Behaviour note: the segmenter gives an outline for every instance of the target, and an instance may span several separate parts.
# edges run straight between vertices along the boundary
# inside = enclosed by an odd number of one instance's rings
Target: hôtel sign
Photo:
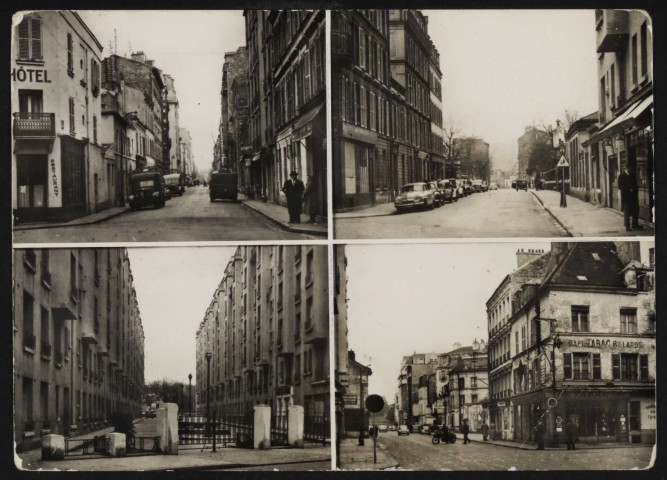
[[[626,348],[632,348],[639,349],[645,347],[644,343],[639,341],[602,339],[585,338],[587,339],[567,339],[563,341],[564,346],[571,347],[578,347],[595,348],[615,350]]]
[[[52,83],[48,76],[48,70],[44,69],[25,68],[21,67],[19,69],[13,68],[11,73],[12,81],[15,82],[19,82]]]

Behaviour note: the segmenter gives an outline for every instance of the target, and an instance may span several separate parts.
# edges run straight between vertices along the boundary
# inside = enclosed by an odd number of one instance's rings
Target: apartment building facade
[[[14,249],[14,310],[13,333],[14,355],[14,398],[15,440],[19,449],[33,448],[48,432],[72,436],[105,427],[111,414],[119,411],[139,415],[144,382],[144,334],[134,289],[129,260],[125,249],[115,248],[77,249]]]
[[[98,135],[98,125],[101,115],[100,67],[102,46],[77,13],[69,11],[27,12],[13,30],[13,47],[11,53],[11,78],[13,89],[11,108],[13,115],[12,144],[12,207],[16,221],[38,221],[71,219],[109,207],[116,192],[107,188],[107,171]]]
[[[307,416],[329,416],[329,354],[327,248],[319,246],[244,246],[238,248],[226,268],[224,274],[197,332],[196,341],[196,393],[197,405],[202,408],[207,404],[207,367],[206,354],[211,352],[210,369],[211,407],[221,414],[232,412],[243,414],[251,413],[256,404],[270,405],[274,413],[285,415],[290,405],[302,405]]]
[[[651,20],[644,11],[636,10],[596,10],[595,19],[597,54],[599,123],[590,129],[591,136],[582,146],[590,148],[590,156],[595,169],[599,172],[602,202],[604,206],[620,210],[620,193],[617,187],[617,176],[627,167],[631,176],[638,184],[639,216],[649,222],[654,222],[653,210],[654,204],[654,179],[653,80],[653,37]]]

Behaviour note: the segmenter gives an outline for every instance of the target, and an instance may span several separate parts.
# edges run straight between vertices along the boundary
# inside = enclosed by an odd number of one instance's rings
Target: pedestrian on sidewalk
[[[286,181],[282,189],[283,193],[285,193],[287,199],[289,216],[289,223],[300,223],[300,218],[302,207],[302,199],[305,188],[303,182],[298,179],[298,174],[295,170],[290,173],[290,179]]]
[[[317,210],[316,199],[317,201],[316,192],[316,186],[314,180],[313,175],[308,175],[303,196],[304,212],[310,216],[309,223],[316,224],[316,219],[315,219]]]
[[[464,435],[464,439],[463,443],[466,444],[470,443],[470,441],[468,437],[470,430],[467,419],[463,419],[463,424],[461,428],[461,431]]]
[[[578,428],[573,416],[570,416],[566,425],[566,442],[568,450],[575,450],[575,445],[578,435]]]
[[[481,427],[481,431],[483,436],[483,440],[484,442],[488,441],[489,427],[486,422],[484,422]]]
[[[544,441],[545,431],[546,431],[544,423],[540,420],[539,420],[536,426],[535,430],[537,445],[537,450],[543,450],[545,449],[544,445]]]
[[[621,207],[624,214],[624,222],[626,231],[630,231],[633,229],[643,229],[643,227],[638,224],[638,215],[639,211],[638,202],[638,190],[636,180],[636,178],[629,173],[629,169],[626,167],[617,178],[617,186],[621,193]]]

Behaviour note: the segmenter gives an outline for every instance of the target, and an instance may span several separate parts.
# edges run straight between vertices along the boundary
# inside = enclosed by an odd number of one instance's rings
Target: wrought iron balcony
[[[50,113],[19,112],[21,113],[14,113],[13,133],[14,137],[31,138],[55,138],[55,113]]]

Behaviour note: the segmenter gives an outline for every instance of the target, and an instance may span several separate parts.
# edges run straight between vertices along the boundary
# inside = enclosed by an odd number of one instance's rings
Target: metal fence
[[[322,443],[322,445],[326,445],[326,441],[330,438],[330,423],[328,415],[318,414],[305,414],[304,419],[304,440],[312,442]]]
[[[89,438],[65,438],[65,456],[81,456],[95,454],[105,455],[109,449],[109,439],[102,435]]]
[[[279,446],[288,445],[288,415],[286,414],[273,413],[272,411],[271,419],[270,438],[272,446]]]
[[[147,452],[159,453],[161,452],[161,448],[160,444],[161,436],[139,436],[133,435],[129,437],[128,445],[128,449],[127,453],[149,453]]]
[[[211,444],[215,434],[216,445],[223,446],[252,447],[254,423],[254,417],[252,413],[225,413],[221,415],[211,414],[211,418],[207,419],[205,412],[196,411],[179,413],[178,425],[179,445],[198,445]]]

